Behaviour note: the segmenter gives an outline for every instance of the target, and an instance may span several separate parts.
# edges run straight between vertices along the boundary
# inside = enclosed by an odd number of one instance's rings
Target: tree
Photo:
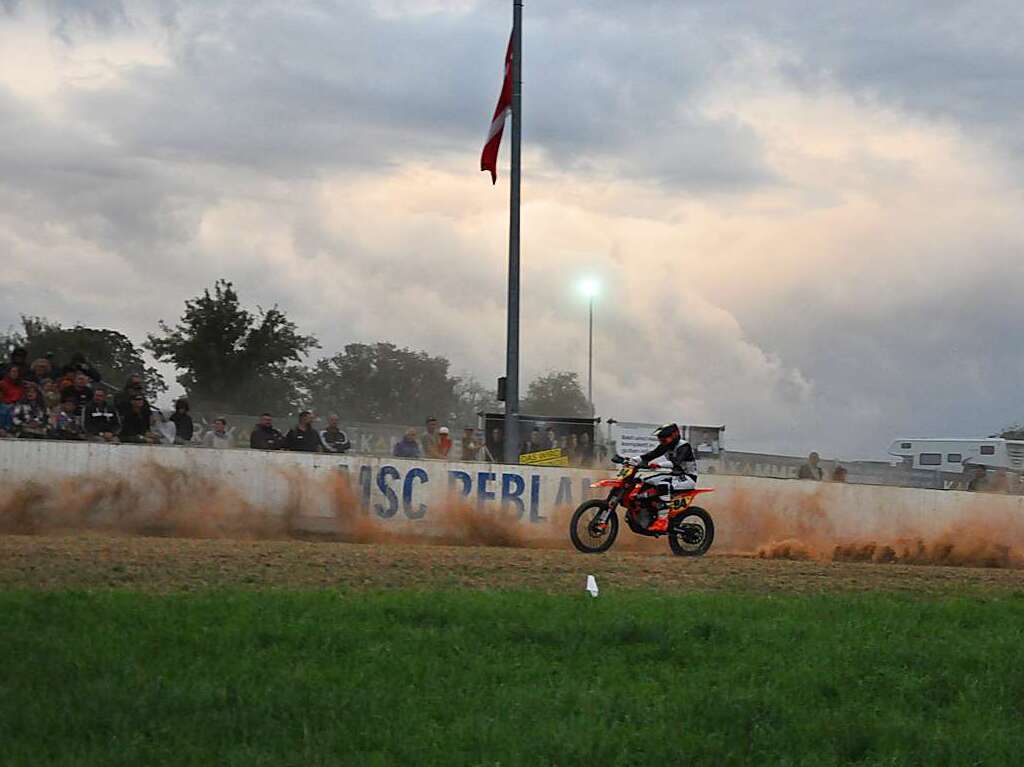
[[[450,363],[446,358],[379,342],[371,345],[354,343],[345,346],[344,351],[331,357],[319,360],[310,374],[309,389],[314,409],[320,413],[338,412],[347,420],[377,423],[420,424],[430,415],[446,420],[454,418],[458,408],[457,379],[448,375]]]
[[[530,383],[526,396],[521,403],[520,410],[525,414],[551,416],[576,417],[589,417],[591,413],[589,404],[580,384],[576,373],[567,371],[555,371],[538,377]]]
[[[309,350],[320,345],[314,337],[300,334],[297,328],[276,305],[267,311],[258,307],[256,315],[242,308],[232,283],[222,278],[199,296],[185,302],[185,313],[173,329],[161,320],[162,336],[150,334],[145,345],[158,360],[171,362],[183,373],[177,378],[197,409],[210,409],[219,412],[252,413],[267,410],[282,414],[293,412],[301,407],[308,372],[299,362]]]
[[[91,328],[80,325],[66,328],[43,317],[22,316],[22,332],[10,332],[3,342],[6,354],[17,345],[27,348],[29,361],[49,355],[56,370],[68,362],[74,353],[81,352],[92,366],[100,373],[104,382],[119,389],[131,374],[143,374],[148,397],[153,398],[168,388],[160,374],[152,367],[145,364],[141,350],[134,345],[127,336],[115,330]]]
[[[497,391],[487,388],[472,376],[459,378],[455,388],[455,392],[457,399],[457,406],[451,423],[459,427],[476,426],[479,412],[502,412],[504,405],[497,400]]]
[[[1011,440],[1024,440],[1024,425],[1019,424],[1015,424],[1007,427],[999,434],[1000,438]]]

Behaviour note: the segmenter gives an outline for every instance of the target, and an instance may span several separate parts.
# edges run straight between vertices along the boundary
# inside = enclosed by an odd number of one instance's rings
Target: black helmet
[[[681,434],[679,426],[675,423],[668,423],[655,430],[653,434],[658,440],[661,445],[666,445],[670,448],[674,447],[681,441]]]

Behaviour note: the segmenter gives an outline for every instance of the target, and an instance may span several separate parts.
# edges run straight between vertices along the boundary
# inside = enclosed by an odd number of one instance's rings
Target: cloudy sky
[[[595,399],[600,414],[623,419],[726,424],[730,447],[797,453],[813,449],[847,458],[880,455],[897,435],[983,435],[1024,417],[1021,296],[1024,292],[1024,7],[1018,2],[797,2],[542,0],[526,7],[524,66],[523,379],[551,369],[586,370],[586,307],[575,286],[588,275],[603,281],[596,334]],[[232,279],[249,305],[280,305],[331,354],[350,341],[388,340],[450,357],[456,370],[491,382],[503,368],[508,186],[506,153],[497,188],[476,168],[497,91],[512,7],[502,0],[0,0],[0,328],[15,324],[22,313],[123,330],[135,339],[181,313],[182,303],[221,276]]]

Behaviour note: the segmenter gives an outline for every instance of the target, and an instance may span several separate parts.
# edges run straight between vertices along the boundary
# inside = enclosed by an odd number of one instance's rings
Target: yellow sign
[[[551,459],[537,463],[531,464],[537,466],[558,466],[565,467],[569,466],[569,460],[567,456],[562,456],[562,457]]]
[[[557,448],[549,450],[523,454],[519,456],[520,463],[528,465],[545,466],[568,466],[568,457],[563,455],[562,450]]]

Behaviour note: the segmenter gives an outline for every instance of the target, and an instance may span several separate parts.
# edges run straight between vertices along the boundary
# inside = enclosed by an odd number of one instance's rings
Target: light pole
[[[581,285],[581,291],[588,300],[589,306],[589,328],[588,351],[588,402],[592,418],[595,411],[593,403],[593,338],[594,316],[594,300],[600,291],[600,284],[594,279],[586,279]]]

